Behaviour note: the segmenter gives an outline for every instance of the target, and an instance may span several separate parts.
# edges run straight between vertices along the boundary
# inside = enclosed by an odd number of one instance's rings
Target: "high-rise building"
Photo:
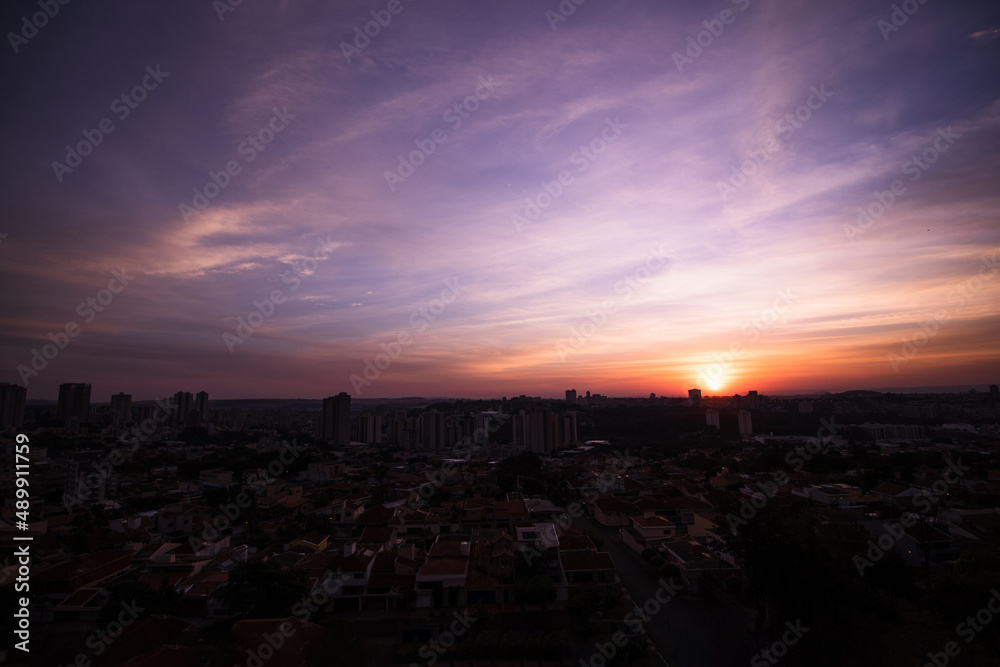
[[[701,403],[702,394],[700,389],[690,389],[688,393],[689,397],[689,401],[691,405],[695,407],[699,407]]]
[[[350,403],[352,398],[345,391],[340,394],[324,399],[321,412],[314,429],[317,438],[328,441],[335,446],[347,446],[350,442],[351,420]]]
[[[174,394],[174,407],[175,405],[174,420],[175,423],[184,424],[188,415],[193,410],[193,395],[189,392],[183,392],[179,391]]]
[[[524,410],[513,416],[513,444],[517,450],[534,452],[540,454],[550,454],[567,445],[574,445],[578,443],[577,424],[577,412],[558,414],[544,408],[533,408],[528,414]]]
[[[0,383],[0,427],[19,427],[23,425],[26,399],[26,388],[21,386],[5,383]]]
[[[741,438],[751,438],[753,434],[751,415],[749,411],[742,410],[738,412],[739,426],[739,430]]]
[[[113,426],[120,426],[132,421],[131,409],[132,395],[120,392],[111,396],[110,406],[112,422]]]
[[[576,403],[577,399],[577,393],[575,389],[569,389],[571,390],[566,390],[565,395],[565,400],[570,403]]]
[[[422,413],[419,418],[420,444],[422,449],[432,451],[439,451],[443,449],[447,446],[446,440],[447,436],[445,415],[436,411]]]
[[[194,409],[198,414],[198,420],[200,424],[208,421],[208,407],[207,407],[209,396],[208,392],[200,391],[195,396]]]
[[[565,446],[576,446],[579,442],[578,437],[577,412],[569,412],[562,415],[561,443]]]
[[[749,409],[754,410],[758,410],[760,407],[760,398],[756,390],[752,390],[748,392],[747,398],[747,402]]]
[[[716,429],[720,429],[720,423],[719,412],[714,409],[707,409],[706,412],[706,422],[707,426],[712,427]]]
[[[417,449],[419,432],[417,426],[417,420],[413,418],[405,418],[405,411],[401,411],[404,417],[395,421],[393,426],[392,441],[396,444],[401,446],[410,451]]]
[[[100,465],[106,461],[106,452],[98,450],[75,452],[71,455],[67,465],[67,475],[64,487],[64,503],[72,507],[78,505],[88,506],[93,503],[105,500],[106,496],[108,474]]]
[[[995,410],[1000,408],[1000,386],[995,384],[990,386],[990,394],[991,408]]]
[[[356,432],[358,441],[368,444],[375,444],[379,442],[381,434],[380,423],[381,425],[381,418],[373,413],[367,412],[357,416],[357,423]]]
[[[87,424],[88,420],[90,401],[91,385],[86,383],[65,383],[60,385],[57,410],[57,418],[64,425],[69,427],[73,421],[77,425]]]
[[[551,453],[557,448],[557,433],[558,423],[550,410],[542,408],[533,408],[530,417],[530,440],[528,444],[529,450],[538,453]]]

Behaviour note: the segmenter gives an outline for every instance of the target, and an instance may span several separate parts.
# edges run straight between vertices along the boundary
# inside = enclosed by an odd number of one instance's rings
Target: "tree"
[[[543,604],[555,600],[556,596],[556,592],[555,585],[549,577],[542,575],[536,575],[525,580],[519,581],[516,586],[515,592],[518,602],[525,604]]]
[[[326,624],[322,647],[308,664],[319,667],[333,664],[354,665],[358,666],[371,664],[371,660],[359,643],[356,636],[348,621],[333,619]]]
[[[517,490],[517,480],[518,476],[539,479],[542,472],[542,461],[534,452],[524,451],[516,456],[503,459],[498,466],[497,473],[498,483],[504,493]]]
[[[180,604],[183,597],[183,593],[176,591],[164,577],[156,591],[138,580],[126,580],[110,586],[108,602],[101,612],[101,623],[106,623],[117,618],[125,604],[131,604],[143,610],[139,615],[139,619],[148,615],[177,615],[180,611]]]
[[[231,571],[227,584],[216,591],[215,596],[225,607],[232,616],[246,619],[259,618],[276,618],[288,616],[292,606],[307,593],[307,580],[303,571],[292,569],[284,570],[274,564],[253,559],[236,567]]]

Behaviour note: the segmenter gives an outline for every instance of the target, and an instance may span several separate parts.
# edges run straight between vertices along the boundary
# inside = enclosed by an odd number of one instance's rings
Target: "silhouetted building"
[[[569,389],[571,390],[566,390],[565,395],[565,400],[570,403],[576,403],[577,399],[577,393],[575,389]]]
[[[23,425],[26,399],[26,388],[21,386],[5,383],[0,383],[0,427],[19,427]]]
[[[990,401],[991,409],[1000,409],[1000,386],[995,384],[990,386]]]
[[[516,449],[529,451],[540,454],[550,454],[565,446],[578,443],[577,424],[577,412],[558,414],[544,408],[533,408],[528,414],[524,410],[513,416],[514,445]]]
[[[578,434],[577,412],[568,412],[562,416],[561,443],[564,446],[574,446],[579,443]]]
[[[340,394],[324,399],[321,412],[314,429],[316,437],[327,441],[336,446],[347,446],[350,442],[351,420],[350,403],[352,398],[345,391]]]
[[[366,412],[357,416],[355,429],[357,441],[369,444],[377,444],[381,439],[381,430],[382,419],[381,415]]]
[[[696,407],[700,407],[702,396],[701,389],[690,389],[688,393],[689,397],[689,401],[692,406]]]
[[[132,421],[131,410],[132,395],[120,392],[111,396],[110,408],[111,412],[112,425],[116,426],[120,426]]]
[[[743,438],[751,438],[753,434],[751,415],[750,411],[741,410],[738,414],[740,436]]]
[[[747,399],[747,407],[751,410],[758,410],[760,407],[760,399],[757,390],[752,390],[748,392]]]
[[[107,474],[106,465],[107,453],[101,450],[74,452],[68,461],[63,503],[70,508],[80,504],[86,507],[92,504],[106,499],[107,481]]]
[[[417,427],[417,420],[413,418],[405,418],[406,411],[400,411],[404,417],[395,420],[393,427],[392,438],[392,442],[403,447],[407,450],[413,451],[418,447],[419,431]]]
[[[209,396],[208,392],[200,391],[195,395],[194,410],[199,414],[199,423],[203,423],[208,421],[208,407],[207,407]]]
[[[419,419],[420,441],[421,448],[425,450],[436,451],[443,450],[446,446],[446,424],[445,415],[436,411],[430,411],[420,415]]]
[[[174,402],[175,408],[174,417],[174,421],[180,424],[184,424],[189,414],[193,408],[193,395],[189,392],[179,392],[174,393]]]
[[[78,425],[87,425],[90,405],[91,385],[86,383],[65,383],[60,385],[57,409],[57,419],[68,428]]]
[[[716,429],[720,429],[720,424],[719,411],[712,409],[706,410],[706,422],[707,426],[712,427]]]

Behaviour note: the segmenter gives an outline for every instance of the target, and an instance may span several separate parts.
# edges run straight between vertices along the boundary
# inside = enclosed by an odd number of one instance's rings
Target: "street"
[[[679,596],[666,603],[644,628],[662,657],[670,667],[745,667],[759,649],[754,636],[749,631],[750,623],[746,613],[723,602],[716,602],[700,599],[690,600]],[[605,540],[602,550],[609,552],[617,568],[619,578],[631,595],[633,603],[640,606],[654,597],[659,585],[636,554],[620,543],[617,528],[605,528],[588,517],[580,517],[575,523],[576,527],[595,529]],[[662,665],[663,661],[654,657],[654,663]]]

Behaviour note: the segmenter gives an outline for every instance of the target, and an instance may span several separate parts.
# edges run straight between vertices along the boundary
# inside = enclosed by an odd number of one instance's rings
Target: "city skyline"
[[[364,405],[381,401],[387,403],[400,400],[483,401],[496,401],[524,399],[565,402],[571,404],[583,404],[589,395],[594,398],[641,400],[653,398],[675,400],[690,400],[690,390],[676,394],[652,392],[629,394],[618,394],[584,390],[572,401],[564,397],[565,392],[551,395],[528,393],[497,395],[430,395],[356,397],[346,392],[351,399],[364,401]],[[775,392],[760,391],[743,387],[734,388],[733,393],[703,391],[699,398],[712,399],[747,398],[753,396],[781,399],[808,397],[836,396],[853,392],[865,392],[899,394],[964,394],[972,391],[989,395],[994,385],[976,385],[895,387],[884,387],[873,389],[851,389],[835,392],[820,390],[794,390]],[[128,399],[129,403],[154,403],[162,400],[175,401],[178,394],[192,392],[176,391],[165,391],[161,393],[137,396],[124,390],[109,393],[94,390],[91,405],[113,404],[120,396]],[[301,400],[322,402],[335,396],[322,394],[310,396],[277,397],[262,395],[239,397],[225,396],[213,396],[210,400],[214,402],[227,401],[266,401],[270,400],[291,401]],[[25,404],[58,404],[58,395],[51,398],[39,397],[26,398]],[[8,388],[22,390],[26,388],[15,384],[7,384]],[[205,404],[209,403],[208,392],[200,391],[198,395],[205,394]],[[90,383],[62,383],[68,385]],[[0,383],[0,388],[5,388],[4,383]],[[109,399],[100,398],[107,395]]]
[[[999,195],[995,186],[1000,132],[999,12],[978,2],[912,4],[913,12],[861,1],[811,7],[753,0],[667,7],[639,1],[608,5],[522,2],[457,8],[403,1],[316,7],[295,3],[116,8],[113,12],[69,4],[31,30],[37,3],[19,3],[7,21],[8,47],[0,64],[13,104],[4,110],[0,189],[10,209],[0,228],[1,381],[27,387],[28,400],[55,399],[60,384],[85,381],[99,398],[123,391],[146,401],[189,387],[219,398],[355,397],[561,395],[568,386],[608,395],[721,395],[994,384],[1000,376]]]

